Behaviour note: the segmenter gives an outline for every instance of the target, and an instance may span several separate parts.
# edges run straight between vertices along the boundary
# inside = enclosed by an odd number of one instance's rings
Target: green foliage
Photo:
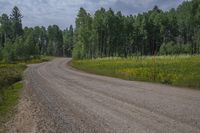
[[[174,45],[173,42],[168,42],[170,43],[162,44],[162,46],[160,48],[160,54],[163,55],[167,55],[174,54],[174,50],[173,45]]]
[[[18,83],[14,84],[7,89],[3,91],[3,96],[4,94],[3,98],[3,101],[0,102],[0,118],[4,117],[2,116],[9,112],[10,111],[10,107],[17,103],[17,99],[20,98],[17,96],[20,96],[16,93],[19,93],[19,89],[23,88],[22,87],[22,83]]]
[[[6,62],[13,63],[11,62],[22,60],[27,60],[31,59],[36,58],[42,55],[57,56],[67,56],[71,57],[72,55],[73,43],[74,35],[73,37],[74,32],[72,26],[70,26],[69,30],[64,31],[64,32],[60,30],[60,28],[56,25],[49,26],[47,30],[46,29],[46,28],[42,26],[42,27],[37,26],[33,28],[27,28],[29,27],[22,28],[22,16],[18,7],[15,6],[12,11],[9,18],[7,14],[2,14],[0,17],[0,61],[2,60]]]
[[[90,15],[82,8],[81,8],[78,14],[76,21],[75,38],[75,43],[74,50],[73,54],[74,53],[73,57],[76,58],[89,58],[91,55],[91,39],[92,23],[92,19]]]
[[[82,48],[83,50],[83,46],[82,42],[78,41],[78,43],[77,41],[72,54],[73,55],[73,59],[83,59],[83,52]]]
[[[63,56],[63,37],[62,32],[57,25],[52,25],[54,26],[49,26],[48,29],[48,36],[49,40],[47,41],[49,41],[48,50],[48,54],[50,55],[59,56]]]
[[[33,57],[39,55],[39,49],[37,44],[36,46],[36,43],[34,39],[33,33],[31,32],[27,37],[24,43],[26,55],[30,57],[28,57],[29,59],[32,55]]]
[[[15,38],[22,35],[23,34],[22,23],[21,18],[22,20],[22,16],[19,9],[17,9],[19,8],[15,6],[12,11],[11,15],[10,15],[12,27],[13,33],[13,37],[15,37]]]
[[[14,108],[17,104],[18,103],[20,90],[22,89],[23,85],[22,83],[16,83],[14,84],[8,88],[3,91],[3,101],[0,101],[0,132],[5,132],[4,125],[11,116],[12,116],[14,115],[9,115],[13,113]]]
[[[49,57],[43,56],[41,57],[36,59],[32,59],[24,62],[15,62],[18,64],[10,64],[0,63],[0,90],[8,86],[9,86],[14,83],[21,80],[22,78],[22,73],[25,69],[26,68],[26,64],[40,63],[46,61],[48,61],[52,59],[52,57]]]
[[[0,29],[1,41],[1,45],[3,48],[5,42],[6,44],[7,42],[7,41],[11,40],[13,36],[12,33],[11,21],[8,16],[7,14],[2,14],[2,16],[0,18],[0,25],[1,23]]]
[[[200,0],[184,1],[177,9],[172,9],[165,12],[160,9],[156,6],[151,10],[147,12],[133,16],[124,16],[119,12],[115,12],[111,9],[106,11],[103,7],[95,12],[94,16],[91,17],[89,13],[87,13],[82,7],[80,10],[76,20],[75,39],[74,54],[73,58],[87,58],[108,57],[112,56],[125,57],[133,55],[154,55],[158,53],[165,54],[198,54],[200,48],[199,44],[200,18]]]
[[[16,82],[21,80],[22,76],[22,74],[23,70],[27,67],[23,64],[0,64],[0,90],[7,86],[8,86]]]
[[[71,25],[69,29],[67,27],[67,29],[63,31],[63,51],[64,53],[62,54],[66,54],[63,56],[71,57],[72,55],[73,45],[74,39],[73,41],[74,37],[73,33],[74,35],[74,33],[72,25]]]
[[[26,60],[30,57],[29,56],[27,53],[27,49],[26,46],[28,45],[25,45],[24,40],[21,38],[17,38],[14,44],[15,45],[16,53],[16,58],[19,60]]]
[[[120,78],[130,80],[148,81],[153,82],[158,82],[160,83],[187,87],[200,88],[200,74],[199,76],[200,70],[200,56],[185,56],[181,55],[183,56],[161,56],[153,57],[149,56],[135,57],[126,59],[122,58],[104,58],[89,60],[73,60],[72,62],[72,66],[81,70],[82,70],[93,73],[103,75]]]
[[[12,63],[15,59],[16,56],[15,49],[14,45],[10,42],[7,42],[5,45],[4,49],[3,47],[3,53],[2,51],[3,55],[3,58],[5,62]]]
[[[192,48],[191,44],[183,44],[185,45],[179,44],[175,44],[174,42],[170,42],[165,44],[162,44],[162,46],[160,48],[159,54],[162,55],[168,55],[183,54],[191,54],[192,52]]]
[[[3,60],[3,48],[4,47],[0,46],[0,61]]]
[[[8,118],[7,117],[11,115],[14,107],[17,104],[19,96],[19,92],[22,87],[22,83],[15,83],[22,80],[22,76],[23,72],[26,68],[26,64],[39,63],[46,61],[48,61],[52,59],[52,57],[50,57],[42,56],[41,58],[37,59],[32,59],[25,62],[17,62],[17,64],[6,64],[0,63],[0,132],[6,132],[4,131],[3,130],[3,124],[6,123]]]
[[[200,52],[200,27],[199,29],[196,34],[195,33],[194,39],[196,46],[196,53],[199,54]],[[199,15],[199,17],[200,17],[200,16]]]
[[[103,8],[96,11],[94,15],[90,15],[84,8],[81,8],[77,16],[75,30],[72,26],[63,31],[56,25],[52,25],[47,28],[37,26],[33,28],[22,28],[22,16],[18,7],[14,7],[9,18],[7,14],[2,14],[0,18],[0,52],[0,59],[3,57],[5,61],[11,62],[14,60],[25,60],[36,57],[40,55],[61,56],[68,56],[77,59],[82,59],[114,56],[125,57],[136,55],[154,55],[158,53],[166,55],[171,54],[199,54],[200,50],[200,0],[192,0],[190,1],[186,1],[179,5],[177,9],[172,9],[168,11],[163,11],[156,5],[152,10],[136,15],[124,16],[120,11],[114,12],[111,8],[107,10]],[[5,46],[10,43],[14,45]],[[14,49],[9,52],[9,48]]]

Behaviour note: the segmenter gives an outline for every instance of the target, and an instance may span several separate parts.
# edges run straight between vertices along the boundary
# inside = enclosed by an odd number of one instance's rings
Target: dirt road
[[[38,106],[33,116],[35,123],[33,132],[52,132],[63,133],[67,132],[78,133],[108,133],[106,132],[128,133],[200,133],[200,91],[196,90],[186,89],[156,84],[130,81],[83,73],[70,68],[66,63],[71,59],[59,58],[50,62],[29,66],[25,78],[27,86],[27,94],[31,99]]]

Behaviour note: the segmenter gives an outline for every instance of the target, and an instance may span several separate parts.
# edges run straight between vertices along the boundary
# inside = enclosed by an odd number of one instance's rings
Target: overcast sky
[[[70,24],[74,25],[74,22],[77,14],[80,7],[84,7],[88,12],[92,13],[101,7],[103,7],[107,9],[110,7],[116,11],[122,11],[123,14],[127,15],[131,14],[135,14],[143,12],[153,8],[155,6],[153,5],[158,5],[160,9],[167,10],[171,8],[176,8],[179,4],[183,2],[185,0],[0,0],[0,14],[5,13],[10,14],[10,13],[12,9],[15,5],[19,7],[23,16],[23,26],[38,26],[36,25],[43,26],[41,25],[46,26],[54,24],[58,25],[62,29],[67,28]]]

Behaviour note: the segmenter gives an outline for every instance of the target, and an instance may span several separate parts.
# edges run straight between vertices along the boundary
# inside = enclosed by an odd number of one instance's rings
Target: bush
[[[5,44],[5,47],[4,47],[2,52],[4,61],[9,63],[13,63],[16,58],[16,53],[14,45],[10,42],[9,42]]]
[[[165,55],[174,54],[174,50],[173,47],[174,43],[172,42],[168,42],[170,43],[165,43],[161,45],[159,53],[162,55]]]
[[[191,54],[192,52],[192,48],[191,44],[177,44],[173,42],[167,42],[169,43],[165,43],[161,45],[159,53],[161,55],[169,55],[184,54]]]
[[[0,45],[0,62],[3,58],[3,56],[2,49],[3,49]]]
[[[82,50],[83,48],[82,49],[83,44],[79,41],[80,42],[76,42],[78,43],[76,44],[72,54],[73,59],[83,59],[84,56],[82,51],[84,50]]]
[[[21,80],[22,76],[23,75],[21,75],[23,71],[26,67],[24,64],[0,64],[0,89],[1,89],[14,83]]]

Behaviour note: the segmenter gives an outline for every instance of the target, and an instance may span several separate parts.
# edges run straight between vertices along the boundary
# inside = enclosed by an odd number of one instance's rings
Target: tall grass
[[[6,63],[6,64],[1,62],[0,65],[0,105],[3,100],[3,97],[4,91],[7,87],[15,83],[16,82],[20,81],[22,78],[22,74],[26,67],[26,64],[40,63],[42,62],[51,60],[54,57],[50,57],[42,56],[40,58],[28,60],[26,61],[19,61],[14,63],[16,64],[10,64]]]
[[[5,88],[5,87],[10,85],[16,82],[21,80],[22,76],[22,73],[23,71],[26,67],[26,65],[21,63],[22,64],[0,64],[0,89]]]
[[[72,66],[79,69],[89,72],[97,74],[115,77],[130,80],[146,81],[163,83],[164,84],[168,84],[172,85],[189,87],[196,88],[200,88],[200,56],[195,56],[183,55],[181,56],[160,56],[154,57],[150,56],[132,57],[127,59],[121,58],[104,58],[89,60],[73,60],[72,62]]]
[[[4,98],[3,102],[0,103],[0,133],[2,132],[3,133],[7,132],[7,131],[4,125],[8,120],[9,119],[13,116],[13,112],[14,108],[18,102],[18,101],[20,97],[19,98],[19,93],[21,89],[23,86],[23,84],[21,83],[16,83],[11,86],[7,88],[6,89],[4,92]]]

